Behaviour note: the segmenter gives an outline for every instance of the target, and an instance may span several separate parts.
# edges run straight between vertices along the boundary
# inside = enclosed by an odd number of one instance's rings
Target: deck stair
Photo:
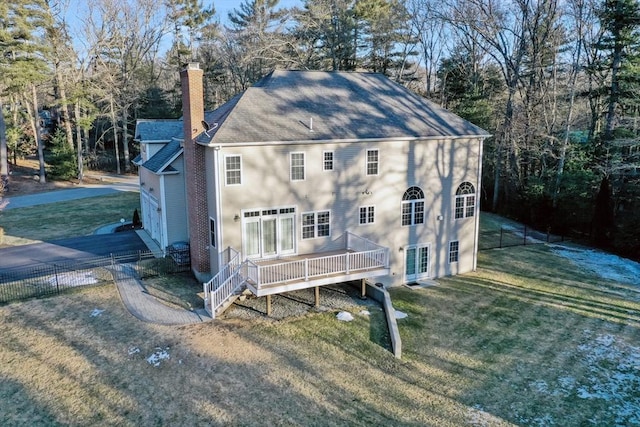
[[[294,256],[281,259],[249,260],[240,261],[240,253],[229,247],[222,255],[226,262],[224,266],[212,280],[204,284],[205,308],[213,318],[223,312],[243,291],[248,290],[258,297],[360,279],[365,279],[382,276],[389,274],[389,249],[347,231],[343,236],[336,240],[338,246],[322,252]]]

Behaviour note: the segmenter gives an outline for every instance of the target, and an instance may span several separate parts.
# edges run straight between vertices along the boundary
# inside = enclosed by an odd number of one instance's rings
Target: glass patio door
[[[295,210],[292,208],[285,208],[281,209],[267,209],[263,210],[247,211],[243,213],[243,244],[245,257],[254,258],[272,257],[282,255],[295,253]]]
[[[409,283],[419,279],[424,278],[429,276],[429,245],[413,245],[405,248],[405,282]]]

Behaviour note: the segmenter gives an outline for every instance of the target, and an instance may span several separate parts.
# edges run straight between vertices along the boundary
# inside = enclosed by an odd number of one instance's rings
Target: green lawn
[[[441,285],[419,289],[395,288],[390,291],[396,308],[409,315],[398,321],[404,349],[402,360],[395,359],[386,346],[384,317],[379,309],[365,315],[353,307],[354,322],[340,322],[332,312],[315,313],[282,321],[222,319],[209,323],[177,327],[158,326],[138,321],[123,308],[114,286],[98,287],[54,298],[23,302],[0,307],[0,425],[298,425],[489,426],[538,425],[579,426],[640,425],[640,290],[634,285],[602,279],[555,253],[552,246],[538,245],[481,252],[478,272],[438,280]],[[180,300],[171,283],[156,283],[151,286]]]
[[[140,211],[139,194],[135,192],[120,192],[116,194],[82,199],[71,201],[0,211],[0,238],[0,244],[12,246],[56,239],[92,234],[98,227],[108,224],[120,222],[121,217],[131,221],[135,208]]]

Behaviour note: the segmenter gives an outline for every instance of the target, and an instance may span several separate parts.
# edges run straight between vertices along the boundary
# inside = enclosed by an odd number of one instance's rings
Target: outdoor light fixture
[[[237,214],[236,214],[233,219],[234,219],[235,222],[238,222],[240,220],[240,216]]]

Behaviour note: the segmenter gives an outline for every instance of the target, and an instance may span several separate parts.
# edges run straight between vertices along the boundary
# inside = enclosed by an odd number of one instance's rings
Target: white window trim
[[[432,249],[430,243],[418,243],[420,244],[407,245],[403,247],[403,280],[406,284],[409,281],[406,270],[407,269],[406,260],[406,252],[410,249],[416,249],[417,252],[421,248],[427,248],[428,260],[427,267],[427,271],[417,274],[413,280],[419,280],[429,278],[431,277],[431,266],[433,259],[433,254]]]
[[[375,205],[369,205],[365,206],[360,206],[358,209],[358,222],[359,226],[365,226],[375,224],[375,220],[376,212]],[[365,223],[361,222],[361,211],[362,209],[366,209],[366,219]],[[369,222],[369,209],[373,209],[373,220]]]
[[[335,152],[332,150],[324,150],[322,156],[322,168],[323,172],[331,172],[335,171]],[[331,153],[332,155],[331,166],[333,167],[330,169],[326,169],[325,167],[326,163],[325,154],[327,153]]]
[[[478,194],[475,185],[468,181],[466,181],[457,186],[456,193],[460,187],[465,183],[469,184],[473,187],[474,193],[466,194],[460,194],[460,195],[454,193],[453,208],[453,220],[463,220],[468,218],[472,218],[477,216],[478,208]],[[457,217],[457,204],[458,200],[462,200],[462,216]],[[470,207],[473,207],[473,212],[471,216],[467,214]],[[468,202],[470,198],[473,198],[473,203]]]
[[[324,209],[322,210],[301,212],[300,217],[300,235],[302,240],[308,240],[322,238],[326,238],[331,237],[332,228],[331,224],[332,218],[332,214],[330,209]],[[318,225],[319,227],[318,219],[318,215],[323,213],[329,213],[329,223],[328,221],[329,230],[328,235],[324,236],[318,236]],[[309,226],[304,224],[304,215],[308,215],[312,213],[314,218],[313,231],[313,237],[304,237],[304,229]]]
[[[368,176],[378,176],[380,172],[380,156],[379,149],[367,149],[365,153],[365,175]],[[369,171],[369,164],[371,164],[375,162],[369,162],[369,152],[373,152],[374,150],[377,154],[377,159],[375,163],[376,164],[376,173],[374,174],[370,174]]]
[[[454,241],[449,241],[448,250],[448,263],[450,264],[454,264],[459,262],[460,258],[460,243],[459,239]],[[457,248],[456,252],[457,256],[456,255],[456,260],[454,261],[451,260],[451,255],[452,253],[451,246],[453,243],[457,243]]]
[[[244,181],[243,173],[243,169],[242,165],[243,165],[242,155],[238,154],[226,154],[228,155],[224,155],[224,168],[225,186],[241,186]],[[235,183],[231,184],[228,182],[228,178],[227,171],[228,173],[227,164],[227,158],[229,158],[230,157],[238,157],[240,161],[240,166],[239,170],[240,174],[240,183]]]
[[[401,210],[400,214],[401,220],[401,227],[409,227],[419,225],[423,225],[425,222],[425,210],[426,208],[425,203],[425,199],[416,199],[412,200],[405,200],[401,201]],[[405,205],[409,205],[413,208],[411,208],[410,220],[411,220],[410,224],[402,224],[403,209]],[[416,222],[416,204],[421,201],[423,205],[422,218],[422,222]]]
[[[305,152],[290,152],[289,154],[289,158],[290,162],[289,163],[290,181],[293,182],[305,181],[307,176],[306,171],[306,157]],[[303,163],[302,168],[304,177],[301,179],[294,179],[293,176],[293,155],[295,155],[296,154],[301,154]]]

